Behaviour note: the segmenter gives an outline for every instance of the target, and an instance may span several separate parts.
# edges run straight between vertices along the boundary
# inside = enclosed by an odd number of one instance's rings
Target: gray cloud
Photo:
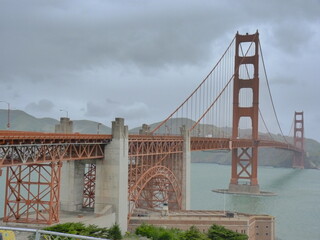
[[[134,102],[131,104],[120,106],[116,114],[125,118],[131,119],[134,120],[142,120],[148,117],[148,107],[145,103],[139,102]]]
[[[86,116],[91,117],[104,117],[109,116],[109,113],[107,108],[105,107],[107,106],[100,105],[96,103],[92,102],[88,102],[87,105],[87,107]]]
[[[60,75],[112,62],[118,62],[137,65],[141,68],[150,66],[157,68],[171,64],[179,65],[183,64],[192,65],[202,63],[208,60],[211,56],[209,49],[216,40],[230,31],[234,32],[241,26],[268,24],[267,20],[276,25],[273,31],[274,42],[289,51],[297,48],[297,44],[301,44],[305,35],[309,36],[308,22],[316,18],[315,14],[319,4],[309,1],[301,5],[298,0],[295,5],[286,2],[270,1],[266,3],[259,3],[232,2],[235,6],[231,8],[225,3],[208,2],[179,4],[181,0],[174,4],[165,1],[164,3],[138,1],[138,5],[131,4],[127,1],[114,2],[108,1],[97,1],[91,6],[84,1],[66,2],[61,1],[44,3],[36,0],[27,3],[12,1],[7,1],[5,7],[1,8],[1,18],[2,40],[1,51],[6,57],[0,62],[2,79],[13,78],[19,76],[29,77],[32,81],[41,81],[57,79]],[[12,18],[13,10],[16,17]],[[257,17],[252,22],[252,16]],[[78,4],[76,9],[73,4]]]
[[[84,1],[86,0],[54,1],[29,0],[31,1],[0,0],[0,29],[1,33],[0,56],[0,81],[5,89],[1,100],[8,100],[14,108],[26,109],[32,113],[47,115],[50,108],[50,117],[58,117],[60,107],[68,109],[72,118],[88,118],[99,122],[112,120],[115,116],[126,117],[129,125],[141,125],[137,121],[146,122],[159,121],[177,107],[209,71],[223,52],[237,31],[242,33],[259,31],[270,82],[275,99],[280,101],[277,106],[280,112],[284,113],[283,122],[290,118],[296,108],[315,109],[320,100],[315,90],[320,88],[317,70],[319,61],[320,37],[320,4],[318,0],[302,1],[298,0],[284,1],[271,0],[267,1],[187,1],[183,0],[171,1],[139,0],[134,2],[127,0],[116,1],[108,0]],[[56,106],[43,107],[43,98]],[[31,102],[26,107],[25,102]]]
[[[113,101],[112,102],[108,101],[107,104],[105,104],[98,102],[88,102],[87,105],[87,110],[85,115],[88,117],[100,117],[104,119],[105,120],[107,119],[111,121],[115,117],[121,117],[127,119],[129,119],[136,124],[140,124],[135,120],[139,120],[144,121],[142,120],[148,117],[149,110],[148,107],[145,103],[139,102],[135,102],[123,104]]]

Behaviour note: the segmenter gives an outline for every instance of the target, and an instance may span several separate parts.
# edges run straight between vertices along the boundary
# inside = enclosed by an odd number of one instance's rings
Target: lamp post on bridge
[[[63,109],[60,109],[60,112],[65,112],[66,114],[67,119],[68,117],[68,111]]]
[[[8,116],[7,119],[8,117],[7,127],[9,130],[10,126],[10,103],[6,101],[0,100],[0,102],[6,103],[7,105],[7,110],[8,108],[7,112]]]

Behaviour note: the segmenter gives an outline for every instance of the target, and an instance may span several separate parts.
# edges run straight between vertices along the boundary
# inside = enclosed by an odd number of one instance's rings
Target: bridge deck
[[[112,140],[112,135],[92,134],[83,134],[75,133],[71,134],[55,133],[29,132],[23,131],[0,131],[0,168],[15,165],[23,165],[50,162],[71,160],[102,159],[104,156],[103,146]],[[174,135],[145,135],[129,134],[129,156],[134,156],[144,154],[156,154],[168,152],[182,152],[183,136]],[[263,140],[255,141],[248,139],[215,138],[197,137],[191,137],[191,150],[195,151],[243,148],[251,147],[255,145],[262,147],[279,148],[297,152],[302,152],[291,144],[275,141]]]

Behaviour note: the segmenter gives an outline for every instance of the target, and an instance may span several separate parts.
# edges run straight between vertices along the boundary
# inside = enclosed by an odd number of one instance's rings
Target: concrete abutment
[[[95,206],[94,213],[97,215],[103,215],[108,214],[107,210],[111,205],[112,209],[111,212],[115,213],[115,218],[113,223],[116,222],[124,232],[127,230],[128,202],[128,127],[124,125],[124,119],[120,118],[116,118],[116,120],[112,122],[112,140],[109,144],[105,146],[105,155],[103,161],[97,161],[96,168],[96,177],[95,200]]]
[[[83,199],[84,182],[85,164],[81,161],[67,161],[63,163],[61,171],[60,200],[60,209],[63,211],[78,211],[82,209]],[[60,123],[55,126],[55,133],[62,133],[69,134],[73,133],[73,122],[68,118],[61,118]]]

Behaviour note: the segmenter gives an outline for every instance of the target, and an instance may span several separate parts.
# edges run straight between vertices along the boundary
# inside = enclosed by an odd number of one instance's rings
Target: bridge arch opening
[[[302,122],[297,122],[296,124],[296,128],[301,129],[303,127]]]
[[[239,107],[252,107],[253,105],[253,92],[252,88],[241,88],[239,94]]]
[[[241,42],[239,45],[238,56],[242,57],[247,56],[247,57],[254,56],[256,53],[255,48],[256,50],[255,42]]]
[[[178,180],[174,173],[168,168],[164,166],[160,165],[156,165],[156,166],[149,168],[140,178],[136,183],[129,191],[129,201],[130,203],[129,220],[135,208],[150,209],[161,209],[164,203],[168,204],[169,209],[181,209],[182,205],[182,191]]]
[[[254,77],[254,71],[255,73],[254,65],[252,64],[240,64],[239,67],[239,79],[246,80],[253,79]]]
[[[295,134],[297,138],[302,138],[302,132],[301,131],[297,131]]]
[[[251,139],[252,137],[252,122],[251,117],[242,117],[239,119],[239,123],[238,136],[240,138]]]

